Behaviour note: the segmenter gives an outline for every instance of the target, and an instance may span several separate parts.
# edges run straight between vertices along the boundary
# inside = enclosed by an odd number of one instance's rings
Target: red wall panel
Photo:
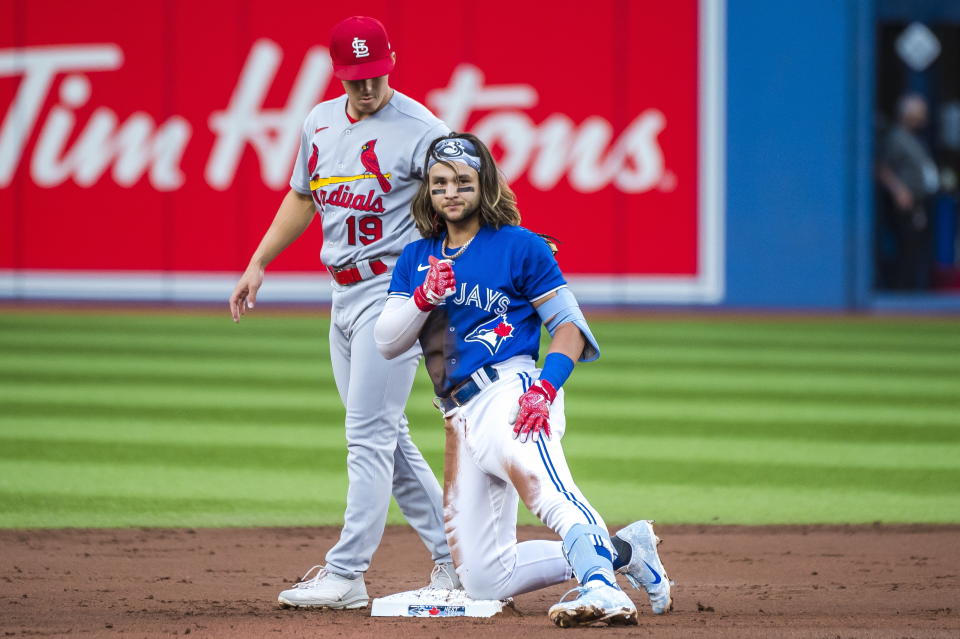
[[[0,159],[15,167],[0,183],[0,268],[123,271],[235,271],[243,268],[286,190],[300,121],[312,104],[342,91],[330,72],[325,46],[330,27],[349,12],[319,10],[316,3],[279,3],[266,0],[134,3],[104,0],[65,15],[62,1],[7,1],[0,5],[7,20],[0,21],[0,58],[31,60],[30,71],[0,72],[0,111],[6,123],[30,73],[36,78],[44,52],[72,59],[50,77],[23,146],[0,148]],[[411,12],[394,2],[368,2],[363,10],[384,20],[399,56],[391,85],[426,104],[455,127],[476,132],[489,142],[517,193],[526,226],[561,238],[561,263],[569,274],[698,275],[698,1],[572,3],[541,5],[495,0],[483,4],[451,2]],[[317,270],[321,236],[317,223],[274,264],[279,271]],[[246,96],[248,109],[239,108],[237,99]]]

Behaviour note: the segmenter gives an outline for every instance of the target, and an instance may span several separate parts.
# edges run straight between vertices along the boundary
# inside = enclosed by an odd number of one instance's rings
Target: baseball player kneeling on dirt
[[[599,348],[559,269],[549,243],[521,226],[514,194],[502,178],[488,149],[471,134],[452,134],[435,140],[427,153],[421,185],[412,203],[412,215],[423,238],[406,246],[394,270],[387,302],[374,330],[378,348],[387,359],[403,354],[419,339],[446,428],[444,507],[447,538],[458,575],[468,595],[478,599],[502,599],[576,578],[580,584],[549,609],[549,617],[561,628],[593,623],[637,624],[637,611],[631,600],[617,585],[615,573],[624,574],[634,586],[646,590],[655,614],[672,609],[669,581],[656,551],[658,541],[648,520],[637,521],[610,538],[603,521],[573,481],[560,442],[565,429],[563,385],[578,362],[598,359]],[[563,540],[516,543],[516,520],[518,499]],[[544,322],[553,340],[541,371],[536,368],[541,327]]]

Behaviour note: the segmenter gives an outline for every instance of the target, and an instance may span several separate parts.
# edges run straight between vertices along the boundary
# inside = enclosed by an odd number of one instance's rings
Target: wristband
[[[422,312],[430,312],[437,306],[429,301],[423,290],[422,286],[415,288],[412,297],[418,309]]]
[[[548,382],[553,386],[553,388],[558,390],[569,377],[573,370],[575,365],[572,359],[563,353],[554,352],[547,355],[539,378]]]

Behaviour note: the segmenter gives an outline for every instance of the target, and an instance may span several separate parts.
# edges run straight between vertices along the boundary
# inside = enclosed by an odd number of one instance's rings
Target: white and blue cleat
[[[652,521],[640,520],[617,532],[615,536],[628,543],[631,548],[630,562],[615,571],[619,574],[623,574],[634,588],[646,590],[654,614],[663,614],[672,610],[671,584],[657,552],[657,546],[661,541],[653,532]]]
[[[562,597],[560,602],[551,607],[548,612],[549,617],[558,627],[567,628],[582,626],[600,622],[609,625],[637,625],[637,610],[630,598],[621,589],[597,581],[570,590]],[[579,594],[569,601],[564,601],[568,595],[575,592]]]

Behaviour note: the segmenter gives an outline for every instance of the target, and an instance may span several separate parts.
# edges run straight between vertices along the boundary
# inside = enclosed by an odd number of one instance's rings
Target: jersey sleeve
[[[449,127],[440,120],[437,124],[426,131],[419,141],[412,157],[411,174],[421,179],[423,178],[422,172],[425,163],[426,155],[432,142],[438,138],[446,135],[450,133]]]
[[[528,300],[535,300],[561,287],[567,285],[552,252],[544,240],[532,232],[527,232],[520,248],[521,253],[520,258],[521,267],[518,285],[520,291]]]
[[[310,140],[306,136],[305,122],[301,130],[301,136],[300,145],[289,184],[293,190],[305,195],[311,193],[310,182],[310,176],[308,170],[308,156],[311,150]]]
[[[413,244],[408,244],[403,250],[394,268],[390,285],[388,291],[388,298],[408,298],[412,295],[413,291],[411,271],[415,262],[413,255]]]

